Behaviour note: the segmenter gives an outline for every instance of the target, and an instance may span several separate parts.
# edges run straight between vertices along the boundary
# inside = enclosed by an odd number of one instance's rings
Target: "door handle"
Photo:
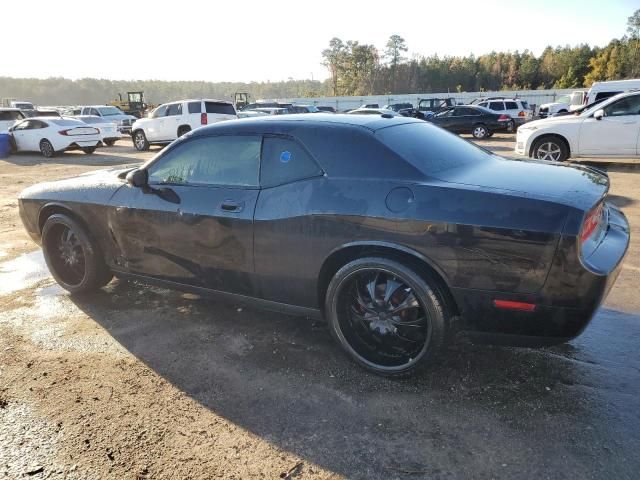
[[[232,200],[225,200],[220,204],[220,209],[226,212],[241,212],[244,206],[244,202],[239,202]]]

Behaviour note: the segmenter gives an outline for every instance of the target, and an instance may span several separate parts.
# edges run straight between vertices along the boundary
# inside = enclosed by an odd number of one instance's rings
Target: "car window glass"
[[[14,131],[24,130],[28,129],[29,125],[31,122],[29,119],[18,124],[14,127]]]
[[[152,118],[157,118],[165,116],[165,114],[167,110],[167,105],[162,105],[154,110],[152,116]]]
[[[482,107],[486,107],[487,105],[487,103],[486,102],[482,102],[482,103],[477,104]]]
[[[180,144],[171,150],[157,162],[149,166],[149,183],[156,183],[239,186],[257,186],[258,182],[261,141],[260,136],[219,136],[215,137],[199,137]]]
[[[228,103],[218,102],[211,102],[207,101],[205,104],[205,108],[207,113],[221,114],[230,115],[236,115],[235,109],[232,104]]]
[[[604,114],[608,117],[613,116],[617,116],[640,115],[640,95],[636,95],[623,98],[605,107],[604,108]]]
[[[475,116],[483,114],[482,113],[481,111],[475,108],[467,108],[469,107],[465,108],[466,112],[465,115],[471,115]]]
[[[261,166],[261,185],[266,186],[271,186],[278,185],[310,177],[321,175],[322,171],[316,163],[304,149],[301,145],[291,139],[280,137],[265,137],[263,142]]]
[[[512,102],[508,101],[506,102],[505,103],[505,108],[508,110],[514,110],[518,109],[518,106],[516,102]]]
[[[504,110],[504,103],[500,101],[501,102],[497,102],[493,101],[495,102],[489,102],[489,107],[491,110],[498,111]]]
[[[98,116],[100,115],[97,109],[91,108],[93,109],[90,109],[89,113],[90,115],[94,115]]]
[[[182,112],[182,104],[180,103],[176,103],[178,104],[173,104],[169,105],[166,112],[166,116],[173,116],[180,115]]]
[[[201,113],[201,103],[202,102],[199,101],[195,102],[189,102],[188,105],[188,113],[192,114],[197,113]]]
[[[594,100],[595,101],[606,99],[616,95],[623,92],[617,91],[610,91],[606,92],[598,92]]]

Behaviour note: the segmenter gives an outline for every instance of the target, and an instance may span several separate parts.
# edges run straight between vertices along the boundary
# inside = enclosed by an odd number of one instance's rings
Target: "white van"
[[[589,105],[601,100],[611,97],[618,94],[634,90],[640,90],[640,79],[630,79],[628,80],[610,81],[594,82],[587,94],[584,101],[584,105]]]

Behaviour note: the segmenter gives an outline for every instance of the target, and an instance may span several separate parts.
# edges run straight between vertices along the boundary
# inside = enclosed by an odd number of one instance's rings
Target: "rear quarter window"
[[[262,152],[260,181],[263,186],[267,187],[279,185],[303,179],[321,175],[322,171],[316,162],[304,148],[294,140],[283,137],[274,137],[266,136],[263,141]]]
[[[188,113],[191,114],[197,114],[201,113],[202,108],[201,107],[201,103],[202,102],[199,101],[195,102],[189,102],[188,105]]]
[[[518,104],[515,102],[505,102],[505,108],[508,110],[514,110],[518,109]]]
[[[205,102],[206,113],[218,114],[231,115],[236,115],[235,109],[232,104],[219,102]]]

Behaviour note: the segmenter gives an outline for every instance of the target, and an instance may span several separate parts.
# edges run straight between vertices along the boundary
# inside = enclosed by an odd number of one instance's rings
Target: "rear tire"
[[[370,257],[353,260],[339,269],[329,284],[325,300],[325,310],[332,335],[351,359],[360,366],[376,374],[391,377],[404,376],[430,364],[441,355],[445,345],[446,332],[450,317],[446,304],[435,284],[401,263],[381,257]]]
[[[189,126],[181,126],[178,130],[177,134],[178,138],[191,131],[191,127]]]
[[[110,140],[105,140],[104,143],[109,147],[113,146],[116,142],[116,140],[112,139],[108,139]]]
[[[96,148],[95,146],[93,147],[82,147],[81,150],[86,154],[92,154],[95,152]]]
[[[472,132],[473,137],[477,139],[484,139],[488,137],[489,132],[487,128],[484,124],[478,124],[473,127]]]
[[[138,130],[133,133],[133,137],[132,137],[135,148],[139,151],[145,151],[149,150],[149,143],[143,130]]]
[[[559,162],[564,161],[570,156],[565,142],[556,137],[544,137],[535,141],[535,142],[532,148],[532,157],[540,160],[555,161]]]
[[[45,158],[51,158],[55,156],[56,154],[54,148],[50,142],[46,139],[42,139],[40,142],[39,147],[40,147],[40,151]]]
[[[516,128],[515,126],[515,122],[513,119],[509,121],[507,125],[507,131],[508,133],[512,133],[514,132]]]
[[[114,277],[105,262],[102,254],[97,244],[77,221],[64,214],[54,214],[47,219],[42,230],[42,246],[46,263],[54,279],[65,289],[72,293],[86,292],[95,290],[107,284]]]

